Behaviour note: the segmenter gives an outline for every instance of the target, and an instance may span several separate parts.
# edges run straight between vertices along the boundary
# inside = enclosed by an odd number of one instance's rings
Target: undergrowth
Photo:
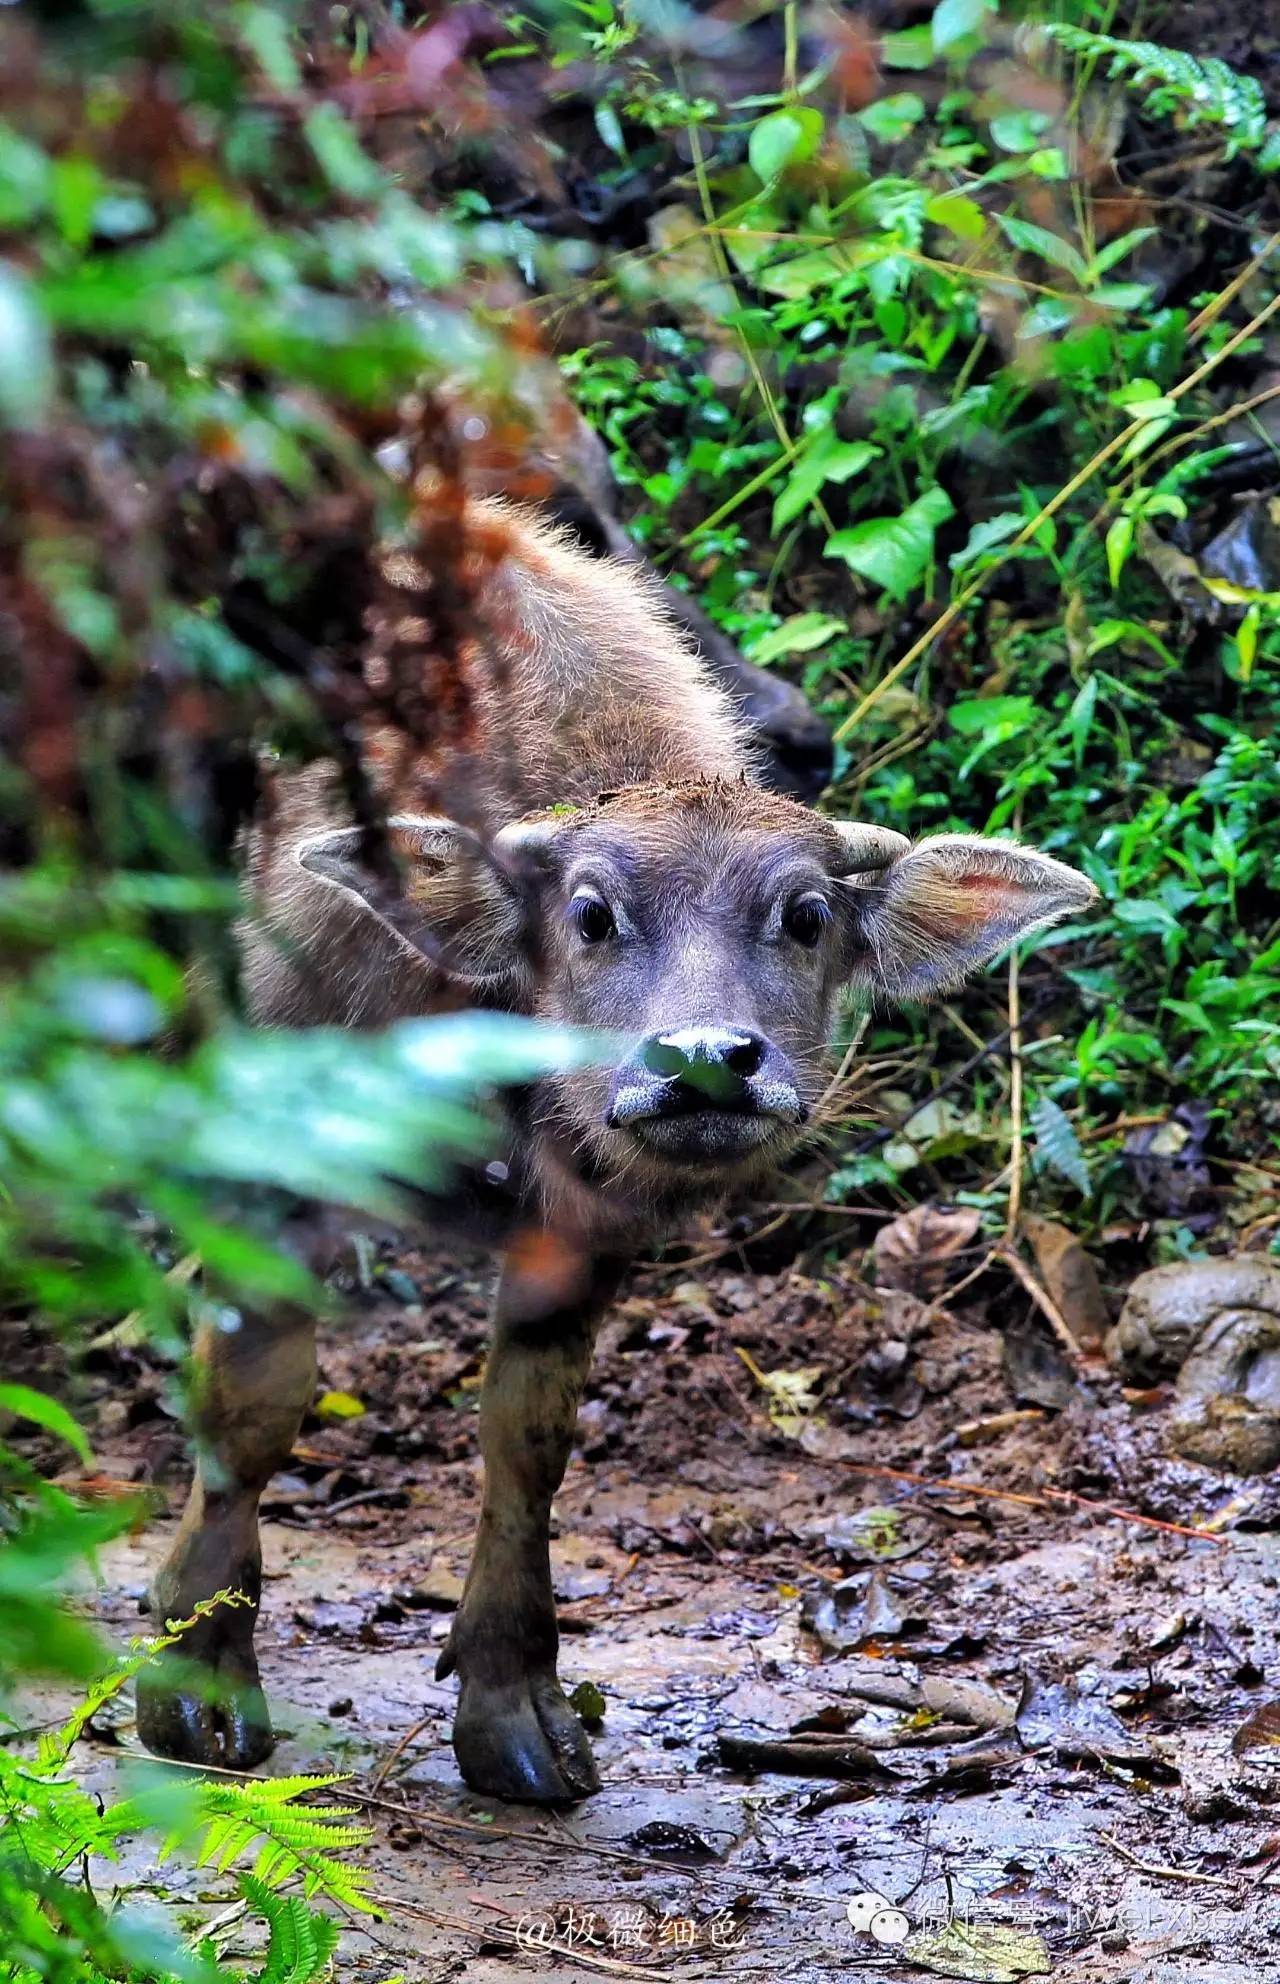
[[[1244,586],[1199,565],[1197,549],[1232,517],[1228,497],[1251,462],[1263,490],[1275,482],[1275,450],[1252,412],[1247,370],[1275,284],[1261,219],[1217,260],[1202,222],[1195,280],[1166,278],[1163,210],[1124,161],[1159,131],[1202,155],[1211,144],[1246,213],[1280,157],[1259,84],[1214,58],[1121,37],[1100,26],[978,6],[938,9],[933,26],[884,38],[884,93],[836,120],[821,102],[821,77],[793,67],[776,96],[746,105],[667,105],[696,132],[686,221],[613,275],[619,308],[648,334],[643,357],[602,339],[564,357],[573,394],[607,440],[635,533],[757,662],[796,674],[842,740],[833,805],[908,831],[1013,831],[1083,867],[1103,894],[1098,915],[1032,946],[1022,968],[1034,1020],[1024,1039],[1029,1157],[1039,1197],[1093,1234],[1141,1226],[1157,1259],[1267,1222],[1279,1121],[1266,1099],[1280,1073],[1277,717],[1280,713],[1280,563]],[[959,1010],[876,1019],[865,1043],[888,1072],[826,1158],[826,1195],[906,1202],[925,1188],[980,1205],[1000,1224],[1009,1188],[1008,1019],[1002,969]],[[1128,1142],[1146,1128],[1169,1158],[1222,1160],[1200,1201],[1137,1199]],[[920,1095],[986,1043],[963,1094],[921,1110]],[[983,49],[1023,66],[1025,109],[1016,78],[992,90]],[[933,96],[908,86],[923,68],[948,80]],[[1257,250],[1252,282],[1227,284]],[[652,172],[653,152],[617,156]]]

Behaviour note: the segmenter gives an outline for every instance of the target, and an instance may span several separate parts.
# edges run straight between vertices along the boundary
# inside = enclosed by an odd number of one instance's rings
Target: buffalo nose
[[[765,1056],[766,1043],[762,1037],[745,1029],[717,1026],[701,1026],[676,1030],[648,1037],[639,1050],[640,1061],[649,1072],[665,1079],[688,1080],[695,1086],[714,1087],[716,1073],[728,1074],[741,1081],[757,1073]]]

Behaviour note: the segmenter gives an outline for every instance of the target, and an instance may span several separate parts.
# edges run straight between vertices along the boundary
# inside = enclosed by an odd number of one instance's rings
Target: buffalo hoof
[[[237,1771],[253,1770],[271,1754],[275,1741],[266,1702],[253,1655],[217,1658],[212,1666],[194,1659],[175,1648],[162,1653],[139,1674],[137,1684],[137,1728],[143,1744],[155,1754],[178,1761]]]
[[[453,1745],[463,1777],[473,1790],[513,1802],[559,1805],[575,1802],[599,1789],[599,1779],[592,1751],[580,1720],[569,1704],[552,1672],[533,1674],[516,1683],[497,1688],[464,1681],[453,1731]]]

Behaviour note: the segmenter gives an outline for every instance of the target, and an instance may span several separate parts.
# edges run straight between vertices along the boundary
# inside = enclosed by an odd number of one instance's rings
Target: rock
[[[1185,1459],[1238,1473],[1261,1474],[1280,1464],[1280,1264],[1263,1257],[1241,1256],[1175,1264],[1147,1272],[1135,1281],[1119,1321],[1106,1339],[1110,1364],[1129,1382],[1148,1384],[1177,1371],[1176,1404],[1168,1429],[1169,1444]]]
[[[1201,569],[1206,577],[1220,579],[1240,588],[1266,592],[1280,589],[1280,525],[1276,518],[1277,505],[1273,499],[1256,499],[1247,503],[1224,529],[1206,545],[1201,555]]]

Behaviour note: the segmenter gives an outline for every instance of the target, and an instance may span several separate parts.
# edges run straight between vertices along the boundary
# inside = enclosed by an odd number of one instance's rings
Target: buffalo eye
[[[584,944],[593,945],[606,941],[616,933],[616,922],[607,904],[595,894],[583,890],[573,897],[569,906],[570,921]]]
[[[786,935],[807,949],[815,949],[831,919],[831,910],[824,897],[815,892],[798,896],[787,903],[782,914],[782,926]]]

